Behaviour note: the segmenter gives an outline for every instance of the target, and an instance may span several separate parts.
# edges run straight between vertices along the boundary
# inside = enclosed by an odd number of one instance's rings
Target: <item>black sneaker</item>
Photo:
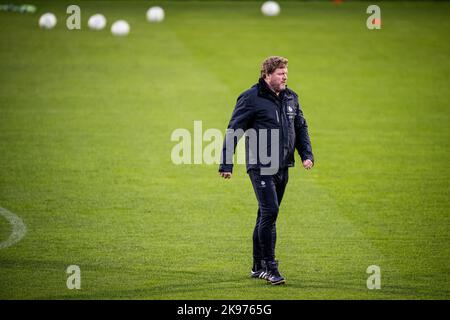
[[[285,283],[285,279],[281,275],[278,270],[278,265],[277,261],[270,261],[266,263],[266,272],[265,279],[273,285],[278,285],[283,284]]]
[[[267,275],[266,268],[262,265],[264,264],[263,261],[256,261],[258,262],[254,262],[251,272],[251,278],[256,278],[267,279],[266,276]]]
[[[267,274],[265,269],[260,269],[255,271],[252,269],[251,273],[251,277],[254,278],[268,279],[266,277]]]

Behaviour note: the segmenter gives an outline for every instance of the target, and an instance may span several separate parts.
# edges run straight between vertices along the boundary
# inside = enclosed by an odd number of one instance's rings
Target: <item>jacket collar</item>
[[[260,96],[269,97],[273,99],[280,100],[282,100],[285,95],[290,95],[290,91],[286,86],[286,89],[280,92],[281,93],[277,96],[274,91],[270,89],[266,82],[263,78],[259,78],[257,85],[256,85],[258,89],[258,93]]]

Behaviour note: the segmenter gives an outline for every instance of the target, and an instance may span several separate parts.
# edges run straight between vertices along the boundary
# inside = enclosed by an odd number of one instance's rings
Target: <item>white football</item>
[[[118,20],[112,24],[111,29],[112,34],[116,36],[125,36],[129,34],[130,28],[129,24],[124,20]]]
[[[156,6],[154,7],[150,7],[146,13],[147,19],[150,22],[160,22],[164,20],[165,15],[164,10],[160,7]]]
[[[262,13],[266,16],[275,16],[279,14],[280,12],[280,7],[278,3],[274,1],[267,1],[265,2],[264,2],[261,8]]]
[[[88,27],[93,30],[102,30],[106,25],[106,18],[101,14],[95,14],[89,18],[88,23]]]
[[[57,20],[56,16],[52,13],[46,13],[42,15],[39,20],[39,26],[42,28],[47,29],[51,29],[56,26]]]

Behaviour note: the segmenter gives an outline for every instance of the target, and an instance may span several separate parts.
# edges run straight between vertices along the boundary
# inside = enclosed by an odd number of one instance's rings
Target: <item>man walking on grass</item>
[[[256,223],[253,233],[253,265],[250,277],[264,279],[275,285],[284,284],[285,280],[278,270],[278,263],[275,259],[276,229],[276,222],[281,202],[288,179],[288,168],[294,166],[294,152],[296,148],[302,160],[303,167],[308,170],[313,167],[314,161],[307,124],[300,107],[297,94],[293,91],[287,88],[288,59],[276,55],[263,60],[259,82],[239,96],[230,120],[224,142],[219,173],[224,179],[231,179],[233,167],[233,157],[237,142],[244,132],[246,137],[246,159],[247,171],[252,183],[258,203],[258,209]]]

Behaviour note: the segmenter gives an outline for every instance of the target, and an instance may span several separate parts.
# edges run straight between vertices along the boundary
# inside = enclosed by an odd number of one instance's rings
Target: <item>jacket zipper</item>
[[[285,154],[284,145],[284,135],[285,133],[283,129],[283,122],[282,124],[279,120],[280,124],[280,134],[281,138],[280,145],[281,157],[279,165],[281,167],[285,166],[284,165]],[[282,100],[280,106],[280,112],[283,112],[283,104],[284,100]],[[278,109],[277,111],[277,117],[278,115]],[[282,118],[282,113],[281,116]]]
[[[279,114],[278,115],[278,110],[274,110],[276,111],[277,120],[279,124],[280,123]]]

